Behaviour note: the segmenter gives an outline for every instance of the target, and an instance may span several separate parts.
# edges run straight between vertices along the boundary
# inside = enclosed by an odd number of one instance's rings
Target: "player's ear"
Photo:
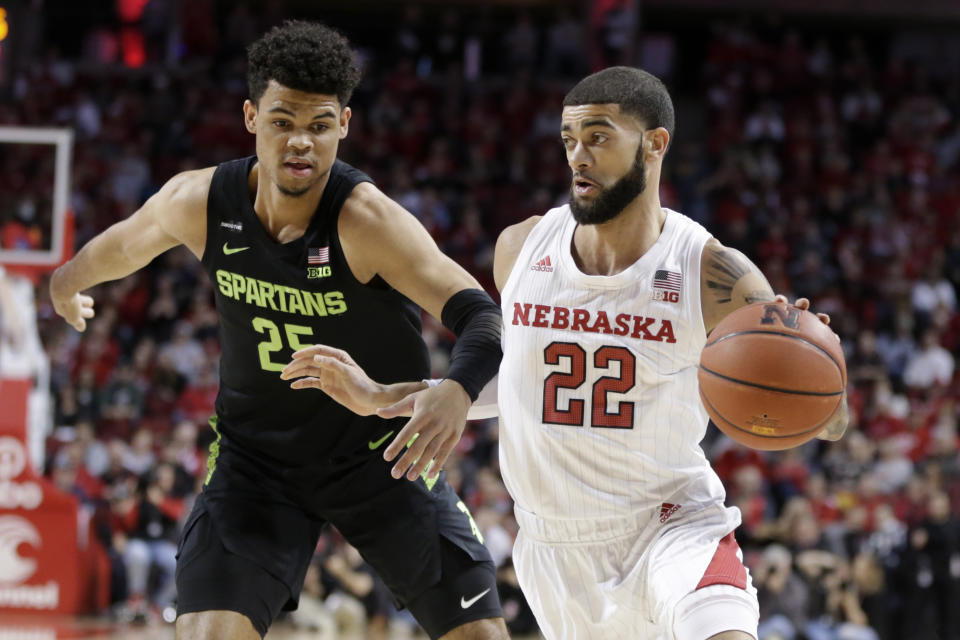
[[[669,145],[670,139],[670,134],[664,127],[658,127],[645,132],[643,143],[645,147],[645,152],[654,155],[663,157]]]
[[[245,126],[248,132],[255,134],[256,132],[257,108],[251,100],[247,99],[243,104],[244,120]]]
[[[346,138],[349,128],[349,122],[352,115],[352,111],[350,107],[345,107],[341,110],[340,117],[340,123],[339,121],[340,133],[339,138],[342,140]]]

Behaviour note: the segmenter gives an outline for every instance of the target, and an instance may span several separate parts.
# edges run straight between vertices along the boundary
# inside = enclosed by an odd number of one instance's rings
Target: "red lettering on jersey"
[[[551,328],[556,329],[567,329],[569,321],[569,309],[562,307],[554,307],[553,310],[554,314],[553,321]]]
[[[613,333],[609,321],[608,317],[605,311],[600,310],[598,313],[597,318],[591,330],[593,332],[608,334]]]
[[[631,335],[632,338],[642,338],[648,340],[654,340],[656,339],[650,332],[648,328],[654,322],[654,318],[645,318],[641,316],[633,316],[634,322],[634,329]]]
[[[512,324],[518,325],[595,333],[611,334],[652,341],[672,343],[677,342],[673,326],[671,321],[622,313],[615,316],[615,326],[611,325],[610,317],[606,311],[598,310],[594,319],[590,310],[579,308],[571,310],[567,307],[515,302]],[[632,319],[633,324],[632,333],[630,324]],[[531,310],[534,316],[531,323]]]
[[[522,308],[520,303],[514,302],[514,315],[512,324],[516,325],[521,324],[524,326],[529,326],[529,315],[532,305],[528,303],[523,304]]]
[[[587,324],[590,318],[590,314],[588,310],[582,309],[573,309],[573,320],[570,328],[574,331],[580,331],[589,332],[592,330],[588,328]]]
[[[617,327],[613,332],[615,335],[624,336],[628,334],[630,330],[629,325],[630,319],[630,315],[626,314],[618,314],[615,319]]]
[[[535,327],[547,327],[548,323],[546,318],[551,308],[548,306],[538,304],[534,306],[535,310],[535,314],[532,325]]]
[[[670,343],[676,343],[676,339],[674,335],[672,324],[670,320],[663,320],[660,329],[655,338],[658,341]]]

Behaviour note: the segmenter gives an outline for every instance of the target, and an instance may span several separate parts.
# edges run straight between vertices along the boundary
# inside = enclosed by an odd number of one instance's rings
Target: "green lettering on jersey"
[[[469,520],[471,531],[481,544],[483,545],[484,539],[478,526],[468,508],[462,500],[456,504],[458,509],[466,515]]]
[[[252,277],[219,269],[215,273],[219,291],[222,295],[262,309],[269,309],[306,317],[323,317],[345,313],[349,309],[342,291],[319,292],[300,289],[256,279]]]
[[[284,347],[281,339],[279,330],[274,322],[269,319],[261,317],[257,317],[252,320],[253,329],[260,333],[267,333],[267,338],[258,344],[258,351],[261,368],[267,371],[272,371],[277,372],[282,371],[285,365],[282,363],[276,363],[271,360],[271,354],[279,351]]]
[[[314,315],[321,317],[327,316],[327,310],[321,293],[317,292],[304,292],[304,300],[306,304],[307,315]]]
[[[313,336],[313,330],[311,327],[287,323],[284,325],[288,344],[290,348],[294,352],[312,345],[312,340],[305,343],[300,342],[299,336]]]
[[[232,283],[232,289],[233,287],[232,296],[233,298],[239,300],[240,296],[245,290],[245,277],[239,274],[231,273]]]
[[[231,275],[229,272],[222,270],[216,270],[216,277],[221,294],[227,297],[233,297],[233,290],[232,286]]]
[[[297,313],[301,315],[308,315],[305,310],[300,290],[292,288],[287,288],[290,296],[288,307],[290,313]]]
[[[275,288],[273,284],[265,281],[258,281],[260,289],[261,301],[263,301],[257,305],[264,308],[269,304],[269,307],[273,310],[277,310],[277,307],[274,301]]]
[[[278,294],[278,299],[281,312],[288,312],[287,303],[287,292],[290,288],[286,286],[282,285],[278,285],[274,284],[275,290]]]
[[[342,292],[336,291],[324,293],[324,301],[326,305],[328,313],[331,315],[336,315],[344,313],[347,310],[347,306]]]
[[[246,281],[246,295],[245,300],[246,304],[255,304],[260,307],[264,306],[260,298],[260,281],[247,276]]]

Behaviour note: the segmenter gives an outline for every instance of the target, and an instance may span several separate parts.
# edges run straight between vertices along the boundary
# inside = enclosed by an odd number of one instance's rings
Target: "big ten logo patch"
[[[332,271],[330,265],[325,265],[321,266],[313,266],[307,267],[307,279],[316,279],[328,277],[332,275]]]
[[[654,289],[652,297],[652,301],[660,301],[674,303],[679,302],[680,298],[679,292],[675,291],[667,291],[659,289]]]

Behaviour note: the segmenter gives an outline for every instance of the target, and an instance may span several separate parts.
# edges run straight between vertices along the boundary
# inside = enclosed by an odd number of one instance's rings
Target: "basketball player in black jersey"
[[[399,602],[409,608],[433,639],[506,639],[492,562],[471,514],[446,483],[440,469],[461,434],[470,402],[496,371],[500,357],[500,311],[471,276],[441,252],[415,218],[377,189],[365,174],[336,159],[339,142],[346,137],[352,110],[346,104],[360,77],[346,39],[322,25],[290,21],[267,34],[249,49],[250,99],[242,106],[247,129],[256,135],[256,156],[174,176],[131,217],[105,230],[55,273],[49,286],[56,311],[81,332],[94,314],[92,298],[79,292],[134,272],[168,249],[184,244],[200,259],[215,285],[222,341],[221,386],[212,423],[218,437],[211,450],[204,489],[186,523],[177,555],[178,638],[258,638],[282,609],[294,609],[322,526],[332,522],[378,572]],[[428,377],[428,354],[421,339],[418,304],[459,335],[447,380],[420,393],[417,414],[407,422],[355,415],[322,393],[298,394],[279,373],[295,352],[316,343],[342,347],[377,379],[395,382]]]

